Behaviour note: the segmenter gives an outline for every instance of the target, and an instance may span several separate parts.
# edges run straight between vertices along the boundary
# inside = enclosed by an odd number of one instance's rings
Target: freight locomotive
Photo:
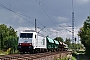
[[[46,37],[39,35],[40,34],[33,30],[23,30],[25,31],[21,31],[20,34],[18,42],[18,49],[20,53],[30,52],[31,53],[36,53],[43,52],[47,52],[52,51],[50,52],[59,51],[64,51],[68,49],[68,46],[65,44],[59,41],[55,40],[52,39],[47,36],[48,37]]]

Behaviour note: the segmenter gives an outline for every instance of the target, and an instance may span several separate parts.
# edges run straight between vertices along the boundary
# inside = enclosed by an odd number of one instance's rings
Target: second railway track
[[[86,54],[78,54],[77,56],[77,60],[88,60],[88,58],[84,55]]]

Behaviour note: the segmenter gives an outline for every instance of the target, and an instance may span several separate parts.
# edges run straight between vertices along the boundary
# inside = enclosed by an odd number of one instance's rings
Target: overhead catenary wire
[[[51,19],[53,23],[56,27],[55,21],[54,23],[52,19],[43,6],[43,5],[40,0],[39,1],[39,2],[36,0],[36,1],[40,6],[46,14],[50,19],[50,21]],[[71,32],[71,31],[61,26],[59,26],[66,30],[70,32]]]
[[[33,25],[35,25],[28,20],[21,16],[24,16],[29,18],[33,18],[36,19],[34,17],[30,17],[26,15],[19,13],[18,13],[15,11],[7,7],[0,3],[0,6],[5,9],[15,14],[21,18],[27,21]],[[42,26],[44,26],[44,28],[47,27],[45,26],[42,24],[37,20]],[[43,30],[42,28],[39,32],[42,30]]]
[[[46,27],[46,26],[42,24],[39,20],[36,21],[42,25],[40,26]]]
[[[33,18],[35,19],[35,17],[31,17],[21,13],[17,12],[15,13],[18,13],[20,15],[30,18],[30,19]],[[14,7],[12,5],[5,0],[10,6],[11,7]],[[10,9],[12,8],[8,8]]]
[[[40,23],[42,25],[40,26],[47,27],[43,25],[40,21],[35,18],[34,17],[30,17],[26,15],[19,13],[19,14],[29,18],[33,18],[37,20],[36,21]]]
[[[32,19],[30,18],[36,19],[36,21],[40,23],[41,25],[41,26],[45,27],[44,26],[41,22],[34,17],[30,17],[24,14],[20,13],[18,13],[18,14],[26,17]]]
[[[8,4],[9,4],[11,10],[12,5],[8,2],[6,1],[8,0],[3,0]]]
[[[34,18],[32,17],[30,17],[20,13],[18,13],[7,7],[2,4],[0,4],[0,6],[1,6],[6,9],[14,13],[25,20],[29,22],[33,25],[35,25],[23,17],[22,16],[22,15],[30,18]],[[45,9],[42,5],[42,7],[44,11],[50,19],[50,21],[51,19],[53,23],[56,27],[55,22],[53,22],[53,20],[50,15],[49,15],[47,11],[45,11]],[[39,5],[41,6],[42,4],[39,0]],[[37,21],[42,25],[38,20]],[[67,31],[69,30],[67,29],[66,29]],[[36,1],[38,2],[37,0]],[[43,26],[44,26],[44,25],[43,24]]]
[[[24,14],[18,13],[14,11],[9,8],[8,8],[2,4],[0,5],[2,5],[7,9],[10,11],[11,11],[16,14],[20,17],[24,19],[25,20],[26,20],[32,24],[33,25],[35,24],[33,24],[29,21],[26,19],[22,17],[23,16],[30,18],[34,18],[35,17],[30,17]],[[39,5],[40,5],[43,10],[47,15],[50,19],[50,21],[51,19],[53,23],[56,27],[55,22],[53,22],[53,20],[49,14],[48,13],[43,6],[43,5],[40,0],[39,1],[39,2],[36,0]],[[39,22],[41,21],[36,20],[44,27],[47,27],[45,26],[41,23]],[[61,26],[61,27],[68,31],[70,30],[64,28],[64,27]],[[11,3],[10,6],[12,6]],[[19,15],[23,15],[21,16]]]
[[[61,26],[58,27],[61,27],[66,30],[72,33],[73,32]]]
[[[54,22],[50,15],[47,11],[46,9],[45,11],[45,7],[44,9],[43,5],[40,0],[38,1],[36,0],[36,1],[39,5],[49,18],[50,18],[51,22],[53,22],[54,26],[58,27],[56,26],[56,22]],[[59,27],[61,27],[70,32],[71,32],[71,31],[67,29],[62,26]]]
[[[18,12],[17,14],[18,14],[25,17],[32,19],[32,18],[35,19],[37,19],[35,17],[31,17],[24,14]],[[40,24],[42,25],[40,26],[47,27],[45,26],[38,20],[36,21]],[[6,1],[10,6],[11,8],[11,6],[14,7]],[[40,1],[39,0],[39,2],[40,2]],[[10,8],[9,7],[9,9],[10,9]],[[23,17],[22,16],[22,18],[23,18]],[[34,25],[34,24],[33,23],[33,25]]]
[[[34,24],[30,22],[30,21],[26,19],[19,15],[21,15],[21,14],[16,12],[13,10],[7,7],[0,3],[0,6],[5,9],[15,14],[21,18],[27,21],[33,25],[34,25]]]
[[[1,7],[15,14],[21,18],[29,22],[29,23],[31,23],[33,26],[34,24],[27,20],[28,20],[22,17],[22,16],[29,17],[29,18],[33,18],[33,17],[30,17],[20,13],[18,13],[11,9],[5,6],[2,3],[0,3],[0,7]],[[12,6],[10,5],[10,6]],[[21,15],[23,15],[21,16]],[[40,31],[42,31],[40,30]],[[38,22],[39,22],[39,21]]]
[[[56,26],[55,22],[53,20],[50,15],[45,9],[43,6],[43,5],[39,0],[39,2],[36,0],[36,1],[42,9],[44,12],[45,14],[46,12],[47,17],[49,17],[51,21],[54,25],[55,26]]]

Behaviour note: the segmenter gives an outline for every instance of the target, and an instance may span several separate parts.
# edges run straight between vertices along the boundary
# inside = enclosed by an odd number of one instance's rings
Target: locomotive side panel
[[[37,41],[37,46],[34,48],[40,48],[47,49],[46,41],[46,37],[37,36],[36,43]]]

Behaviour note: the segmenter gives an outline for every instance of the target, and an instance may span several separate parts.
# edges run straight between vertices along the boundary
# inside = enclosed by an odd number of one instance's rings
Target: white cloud
[[[90,0],[76,0],[77,2],[81,4],[88,3]]]
[[[56,25],[58,26],[61,27],[59,26],[65,27],[69,27],[73,26],[69,23],[63,23]]]
[[[64,29],[62,30],[60,29],[59,31],[58,27],[55,28],[48,28],[46,31],[47,35],[51,38],[52,38],[52,39],[57,37],[61,37],[65,40],[67,38],[71,38],[72,35],[70,34],[72,33]],[[44,34],[45,34],[45,33],[44,32]]]
[[[64,29],[63,30],[58,30],[58,27],[56,27],[56,29],[55,28],[47,28],[41,31],[40,33],[43,35],[46,36],[48,35],[50,38],[54,39],[54,38],[56,38],[56,37],[62,37],[64,39],[64,42],[66,38],[69,38],[72,39],[72,32],[70,32]],[[15,29],[17,31],[17,34],[19,36],[20,31],[22,31],[22,30],[35,30],[35,28],[32,27],[32,28],[28,28],[28,27],[19,27],[19,28]],[[75,27],[75,30],[74,30],[74,36],[78,39],[77,33],[78,34],[79,28],[81,28],[81,26]],[[72,31],[72,29],[70,27],[69,30],[71,30]],[[40,31],[39,27],[37,30]],[[68,28],[67,28],[68,29]]]
[[[60,15],[57,19],[59,20],[57,21],[64,22],[69,20],[69,19],[65,17],[60,17]]]

